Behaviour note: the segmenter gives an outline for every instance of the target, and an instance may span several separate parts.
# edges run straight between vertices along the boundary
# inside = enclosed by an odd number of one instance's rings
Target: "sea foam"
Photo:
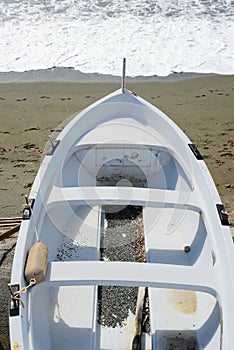
[[[215,0],[174,0],[170,1],[136,0],[25,0],[3,0],[0,4],[0,40],[1,44],[0,59],[0,72],[36,70],[54,67],[71,67],[86,73],[119,74],[122,57],[128,57],[128,74],[134,76],[141,75],[146,76],[151,75],[166,76],[173,72],[188,72],[234,74],[234,42],[233,38],[234,30],[234,1]]]

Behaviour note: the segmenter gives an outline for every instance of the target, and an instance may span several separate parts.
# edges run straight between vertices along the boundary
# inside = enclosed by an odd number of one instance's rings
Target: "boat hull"
[[[126,90],[121,90],[110,95],[81,112],[66,126],[44,158],[32,188],[29,199],[34,204],[32,210],[22,223],[14,259],[11,284],[21,288],[26,286],[24,267],[28,252],[38,240],[48,247],[48,262],[45,278],[19,296],[24,304],[13,302],[14,311],[10,319],[11,345],[14,350],[17,343],[23,349],[131,349],[133,340],[136,335],[136,310],[128,303],[131,298],[137,304],[137,291],[144,287],[147,296],[144,300],[148,329],[139,332],[143,349],[230,349],[234,340],[232,329],[234,324],[234,254],[231,235],[219,196],[209,172],[197,149],[178,127],[157,108]],[[127,306],[119,314],[115,304]],[[110,307],[109,315],[104,306],[109,300]]]

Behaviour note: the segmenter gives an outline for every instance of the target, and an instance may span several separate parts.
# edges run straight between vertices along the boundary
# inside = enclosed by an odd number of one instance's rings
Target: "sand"
[[[90,82],[83,83],[70,82],[48,82],[22,83],[0,83],[0,120],[1,124],[0,135],[0,156],[1,160],[0,173],[0,192],[1,196],[0,209],[0,217],[19,216],[21,212],[25,194],[28,194],[41,160],[45,144],[54,130],[58,130],[61,123],[75,113],[81,110],[95,101],[120,87],[118,83]],[[234,226],[234,203],[233,199],[234,181],[234,76],[205,75],[191,78],[166,81],[134,82],[129,83],[127,87],[158,107],[174,120],[197,146],[201,153],[212,175],[226,210],[230,215],[230,223]],[[10,281],[10,271],[17,237],[16,233],[14,236],[0,243],[0,264],[1,270],[0,291],[1,305],[0,328],[0,349],[9,349],[8,323],[8,308],[9,296],[6,284]]]

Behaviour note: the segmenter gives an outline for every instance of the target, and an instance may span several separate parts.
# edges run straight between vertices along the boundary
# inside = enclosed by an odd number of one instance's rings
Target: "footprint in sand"
[[[30,128],[24,129],[24,131],[30,131],[39,130],[41,129],[36,127],[32,127]]]
[[[31,143],[27,142],[29,143],[25,143],[23,146],[24,149],[37,149],[39,148],[35,145],[37,144]]]
[[[26,101],[28,99],[24,98],[20,98],[15,100],[18,102]]]

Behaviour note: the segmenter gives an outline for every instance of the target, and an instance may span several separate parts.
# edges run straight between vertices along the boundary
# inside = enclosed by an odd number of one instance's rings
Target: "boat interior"
[[[219,349],[222,333],[222,318],[220,304],[212,291],[204,287],[204,282],[198,273],[205,267],[212,269],[216,263],[216,255],[212,237],[208,232],[202,211],[198,204],[199,190],[191,183],[189,171],[185,171],[170,149],[159,145],[103,143],[87,143],[75,145],[65,160],[60,172],[56,174],[53,186],[48,194],[42,224],[38,229],[40,238],[49,248],[49,265],[45,281],[32,288],[30,299],[30,345],[34,350],[45,349],[91,349],[110,350],[131,349],[136,325],[134,306],[137,302],[137,292],[140,287],[144,287],[146,292],[144,303],[144,325],[141,340],[142,349],[172,350],[182,350]],[[134,257],[133,249],[138,253]]]

